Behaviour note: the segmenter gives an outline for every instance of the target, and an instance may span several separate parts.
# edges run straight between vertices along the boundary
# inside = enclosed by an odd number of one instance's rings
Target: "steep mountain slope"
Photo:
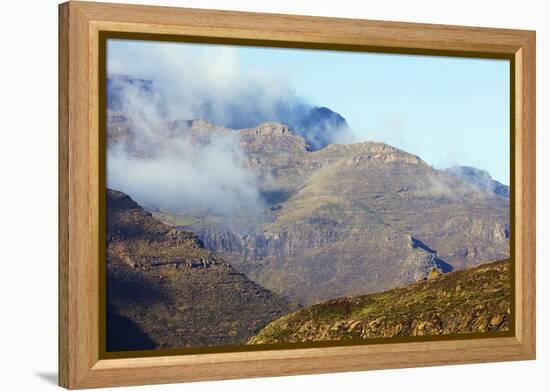
[[[296,308],[295,305],[254,283],[227,263],[205,250],[195,234],[171,227],[158,221],[124,193],[107,189],[107,302],[108,351],[160,348],[174,348],[241,344],[270,321]]]
[[[257,335],[250,339],[249,344],[261,344],[335,340],[364,339],[382,337],[430,335],[439,335],[474,332],[496,332],[510,329],[510,261],[499,261],[474,268],[450,273],[439,277],[430,278],[412,285],[376,294],[340,298],[313,305],[290,314],[269,324]]]

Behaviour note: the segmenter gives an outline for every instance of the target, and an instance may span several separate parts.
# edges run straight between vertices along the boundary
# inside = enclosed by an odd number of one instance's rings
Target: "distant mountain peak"
[[[351,133],[345,118],[339,114],[326,107],[312,107],[300,117],[291,123],[291,127],[300,135],[305,139],[310,149],[315,151],[323,148],[332,143],[341,143],[352,140]]]
[[[487,171],[471,166],[455,166],[444,170],[444,171],[462,180],[471,185],[475,186],[481,190],[490,192],[503,197],[509,198],[510,194],[510,188],[507,186],[493,179]]]

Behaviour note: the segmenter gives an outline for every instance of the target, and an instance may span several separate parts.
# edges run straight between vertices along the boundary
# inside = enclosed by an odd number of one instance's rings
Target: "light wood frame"
[[[300,374],[531,359],[535,357],[535,32],[531,31],[282,15],[82,2],[70,2],[59,5],[59,384],[70,389]],[[512,163],[515,185],[512,209],[515,217],[515,271],[515,337],[446,341],[416,342],[249,352],[217,353],[159,357],[99,359],[99,264],[99,172],[102,164],[99,160],[98,69],[98,39],[100,31],[117,31],[179,35],[209,38],[225,38],[287,43],[291,45],[343,45],[377,51],[395,51],[417,53],[448,53],[476,55],[508,55],[515,64],[512,89],[515,111],[512,115],[516,158]]]

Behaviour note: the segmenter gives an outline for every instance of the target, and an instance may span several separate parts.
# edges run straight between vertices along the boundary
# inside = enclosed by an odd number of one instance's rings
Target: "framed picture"
[[[60,316],[59,380],[65,388],[84,388],[529,359],[535,359],[535,32],[528,31],[80,2],[60,4],[59,228]]]

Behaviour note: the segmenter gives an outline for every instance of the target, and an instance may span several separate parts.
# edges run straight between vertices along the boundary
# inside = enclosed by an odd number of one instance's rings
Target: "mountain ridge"
[[[274,142],[249,142],[245,140],[243,147],[247,154],[249,167],[267,180],[260,185],[272,216],[263,223],[262,230],[254,234],[220,230],[211,224],[201,225],[200,221],[195,228],[207,247],[230,258],[237,267],[256,281],[303,304],[356,292],[373,292],[389,288],[405,282],[412,282],[428,273],[433,266],[446,270],[458,269],[489,261],[503,259],[508,256],[507,233],[507,202],[488,193],[483,193],[458,178],[434,169],[417,156],[383,143],[369,142],[347,145],[331,144],[318,151],[308,151],[298,147],[287,153],[273,148]],[[412,249],[410,236],[431,250]]]
[[[285,124],[271,121],[252,128],[233,130],[217,126],[203,120],[180,123],[160,131],[164,142],[186,135],[200,143],[208,143],[210,137],[227,134],[236,135],[245,157],[244,166],[257,177],[256,185],[264,205],[262,215],[252,217],[249,210],[238,210],[229,216],[215,215],[187,208],[176,211],[154,211],[155,216],[166,222],[195,232],[208,249],[228,260],[237,269],[266,288],[303,305],[332,297],[379,291],[412,282],[428,273],[433,266],[443,270],[457,270],[482,263],[508,258],[509,254],[509,200],[479,188],[447,172],[434,169],[419,157],[384,143],[370,141],[354,144],[330,144],[318,150],[309,150],[304,139]],[[132,137],[131,129],[123,130],[118,122],[113,122],[112,144],[129,142],[122,134]],[[412,238],[424,247],[414,247]]]

